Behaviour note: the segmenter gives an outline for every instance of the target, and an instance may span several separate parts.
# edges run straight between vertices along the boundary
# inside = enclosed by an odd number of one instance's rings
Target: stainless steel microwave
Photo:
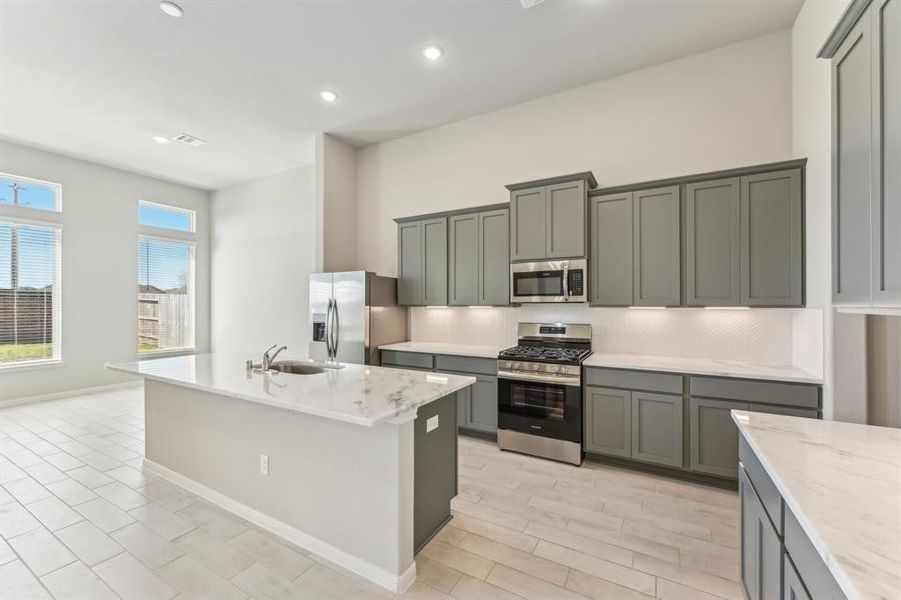
[[[511,302],[520,303],[587,302],[587,261],[583,259],[573,259],[556,261],[517,263],[511,264]]]

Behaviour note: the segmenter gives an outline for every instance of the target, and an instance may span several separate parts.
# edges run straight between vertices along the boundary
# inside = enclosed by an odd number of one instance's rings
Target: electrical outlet
[[[426,433],[430,432],[438,428],[439,424],[439,415],[435,415],[427,419],[426,426]]]
[[[260,454],[260,473],[264,475],[269,475],[269,457],[265,454]]]

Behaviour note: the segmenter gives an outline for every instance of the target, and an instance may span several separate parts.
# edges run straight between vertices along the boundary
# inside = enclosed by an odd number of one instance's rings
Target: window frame
[[[63,293],[62,266],[63,242],[62,188],[61,184],[0,172],[0,177],[23,182],[33,182],[43,186],[54,188],[56,210],[0,203],[0,221],[16,226],[28,226],[50,229],[55,232],[54,280],[54,293],[52,299],[52,356],[48,358],[25,360],[0,364],[0,372],[8,372],[65,365],[63,353],[62,297]]]
[[[139,199],[135,213],[137,228],[135,251],[136,282],[140,285],[140,274],[139,270],[140,258],[140,244],[142,239],[153,240],[168,243],[185,244],[189,249],[189,270],[187,282],[191,317],[190,324],[190,335],[191,345],[183,348],[161,349],[144,351],[136,350],[136,358],[140,360],[172,356],[188,355],[197,353],[197,345],[196,334],[197,329],[196,308],[196,248],[197,244],[196,221],[196,210],[158,202]],[[142,204],[189,213],[191,217],[191,232],[175,229],[139,224],[139,208]],[[133,341],[137,342],[139,338],[138,322],[139,318],[139,302],[135,296],[135,305],[134,332]]]

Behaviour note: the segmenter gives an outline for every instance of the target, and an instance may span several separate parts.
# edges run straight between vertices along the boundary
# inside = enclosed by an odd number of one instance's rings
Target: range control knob
[[[534,363],[530,365],[530,369],[534,371],[536,371],[539,369],[539,365],[536,363]]]
[[[557,366],[552,366],[548,367],[548,372],[551,373],[558,373],[561,371],[561,367]]]

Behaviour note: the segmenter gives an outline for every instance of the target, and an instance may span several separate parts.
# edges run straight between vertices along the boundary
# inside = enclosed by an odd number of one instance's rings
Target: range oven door
[[[521,380],[498,377],[498,428],[512,430],[524,433],[581,443],[582,437],[582,393],[580,385],[567,385],[529,380]]]

